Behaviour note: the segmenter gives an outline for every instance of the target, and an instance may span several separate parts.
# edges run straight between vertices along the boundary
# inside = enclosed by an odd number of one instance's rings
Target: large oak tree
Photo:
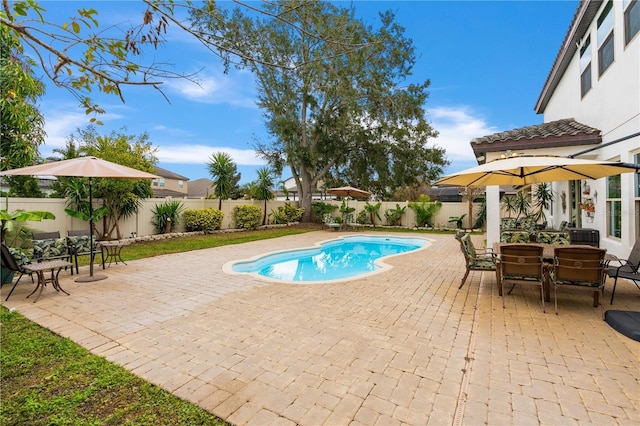
[[[312,194],[321,183],[346,183],[368,189],[380,197],[386,197],[400,187],[432,179],[440,174],[446,162],[443,149],[429,145],[429,139],[437,134],[426,121],[424,108],[429,82],[407,83],[415,58],[412,41],[404,36],[404,29],[394,21],[394,16],[391,12],[380,13],[380,27],[376,29],[355,18],[353,9],[341,8],[332,3],[316,1],[276,2],[268,5],[268,14],[253,14],[237,8],[232,14],[220,10],[214,20],[209,10],[193,14],[194,32],[221,34],[223,42],[219,53],[226,61],[250,68],[255,74],[259,94],[258,105],[262,108],[271,140],[258,143],[257,149],[277,171],[288,165],[300,191],[301,206],[305,208],[304,221],[310,221]],[[274,67],[267,64],[288,64],[288,67]]]

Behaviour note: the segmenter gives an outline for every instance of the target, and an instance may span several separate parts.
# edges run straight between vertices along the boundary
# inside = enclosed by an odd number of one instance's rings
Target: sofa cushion
[[[67,241],[63,238],[57,239],[33,240],[33,253],[34,259],[41,259],[56,258],[65,257],[68,253]]]
[[[73,249],[75,253],[80,254],[86,253],[86,254],[90,253],[90,244],[91,244],[89,236],[67,236],[69,246]],[[93,247],[94,251],[96,250],[97,242],[95,238],[93,240]]]

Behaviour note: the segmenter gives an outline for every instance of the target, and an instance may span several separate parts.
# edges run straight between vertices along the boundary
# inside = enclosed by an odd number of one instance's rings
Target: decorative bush
[[[277,224],[286,224],[294,222],[298,222],[302,217],[304,212],[304,208],[299,208],[294,205],[286,202],[284,206],[279,206],[276,211],[272,211],[271,215],[272,223]]]
[[[237,229],[257,229],[262,222],[263,211],[261,207],[252,205],[241,205],[234,208],[232,213],[234,222]]]
[[[198,231],[202,231],[206,234],[221,228],[224,216],[223,212],[219,210],[211,208],[206,208],[204,209],[189,209],[184,212],[183,216],[185,223],[185,229],[187,232]]]

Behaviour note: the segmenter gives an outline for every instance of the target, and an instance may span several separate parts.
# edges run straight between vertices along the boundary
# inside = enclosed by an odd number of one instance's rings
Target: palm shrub
[[[480,207],[477,213],[476,212],[475,221],[473,227],[477,229],[479,229],[483,227],[486,220],[486,216],[487,212],[486,207],[486,197],[482,197],[480,205]]]
[[[173,231],[180,219],[180,215],[184,209],[183,203],[177,200],[168,200],[161,204],[156,204],[152,210],[153,217],[152,219],[152,223],[157,233],[163,233],[165,232],[167,220],[170,219],[171,223],[170,227],[170,231]]]
[[[285,203],[285,206],[279,206],[276,211],[272,211],[271,215],[272,223],[277,224],[286,224],[294,222],[298,222],[302,217],[304,212],[304,208],[299,208],[291,203]]]
[[[385,210],[385,216],[387,225],[392,226],[401,226],[401,218],[404,213],[406,209],[406,206],[400,208],[399,204],[396,204],[396,208],[392,209]]]
[[[220,230],[224,216],[223,212],[219,210],[211,208],[205,208],[203,209],[187,209],[183,214],[185,229],[187,232],[202,231],[206,234],[210,233],[215,230]]]
[[[535,190],[533,194],[535,211],[535,217],[537,221],[546,221],[546,216],[544,210],[549,208],[552,202],[555,197],[553,191],[548,183],[541,183],[537,185]]]
[[[516,200],[515,196],[511,195],[504,195],[501,202],[502,206],[502,208],[507,214],[509,218],[510,218],[512,214],[517,212]]]
[[[415,212],[416,218],[416,227],[424,227],[431,224],[431,220],[437,211],[442,207],[442,203],[439,201],[431,202],[429,196],[423,193],[420,197],[419,201],[410,202],[408,206]]]
[[[379,211],[382,205],[381,201],[375,204],[371,204],[367,201],[364,207],[364,209],[369,215],[371,224],[375,226],[376,222],[375,223],[375,219],[382,220]]]
[[[257,229],[260,225],[262,221],[263,211],[259,206],[249,205],[242,205],[234,207],[232,214],[233,218],[236,228],[241,229]]]

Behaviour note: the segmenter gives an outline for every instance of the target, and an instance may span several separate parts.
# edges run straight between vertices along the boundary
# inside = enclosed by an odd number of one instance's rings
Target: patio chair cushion
[[[620,333],[636,341],[640,341],[640,312],[632,311],[609,310],[605,312],[605,321],[614,329]]]
[[[75,253],[79,254],[88,253],[90,252],[90,236],[71,236],[67,237],[69,247],[72,247]],[[93,241],[93,248],[96,252],[96,238]]]
[[[515,229],[517,226],[517,219],[515,218],[501,218],[501,229],[506,230],[511,229]]]
[[[68,257],[68,250],[66,238],[56,238],[58,239],[53,239],[33,240],[33,257],[38,260],[60,258]]]
[[[520,222],[520,227],[521,229],[530,233],[535,233],[536,231],[536,220],[532,218],[523,218]]]
[[[570,238],[568,232],[555,232],[541,231],[537,233],[537,237],[536,242],[542,244],[555,244],[566,245],[570,244]]]
[[[7,247],[9,251],[14,258],[17,264],[20,266],[31,263],[33,252],[32,250],[28,250],[11,247]]]
[[[507,243],[530,243],[530,236],[529,232],[523,231],[502,231],[500,238],[500,242]]]

